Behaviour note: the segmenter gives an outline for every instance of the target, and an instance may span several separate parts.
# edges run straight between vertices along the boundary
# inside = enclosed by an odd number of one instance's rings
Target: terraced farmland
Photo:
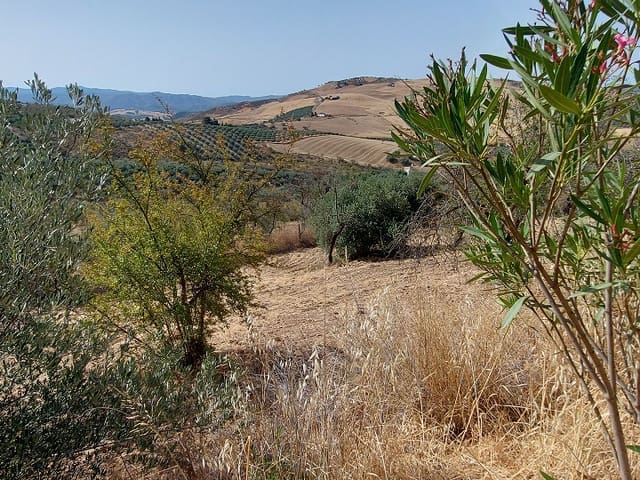
[[[388,167],[387,154],[397,149],[397,145],[391,141],[375,140],[334,135],[319,135],[300,139],[293,144],[292,149],[294,153],[309,155],[334,160],[343,160],[361,165],[384,167]],[[290,148],[288,144],[270,143],[270,147],[280,151]]]

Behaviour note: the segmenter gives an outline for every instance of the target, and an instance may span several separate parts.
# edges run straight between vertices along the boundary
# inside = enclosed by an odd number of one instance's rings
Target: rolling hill
[[[216,108],[198,115],[194,119],[210,116],[229,124],[239,124],[280,121],[284,120],[288,113],[294,113],[295,129],[306,128],[318,131],[361,138],[390,139],[389,133],[399,122],[394,110],[394,100],[411,94],[412,90],[419,89],[425,84],[426,80],[406,80],[372,77],[358,77],[354,79],[329,82],[316,88],[295,93],[271,101],[251,102],[241,103],[230,107]],[[300,117],[295,115],[295,111],[309,108],[308,116]]]
[[[313,136],[305,137],[294,143],[291,149],[294,153],[306,154],[328,159],[339,159],[363,165],[391,166],[386,160],[387,154],[397,149],[391,139],[390,132],[401,123],[394,110],[394,100],[411,94],[413,90],[420,89],[427,80],[404,80],[374,77],[357,77],[351,79],[329,82],[316,88],[299,92],[270,101],[246,102],[214,109],[196,115],[187,121],[200,122],[206,117],[211,117],[225,124],[238,125],[262,123],[284,129],[291,126],[300,131],[315,132]],[[283,150],[284,146],[272,143],[272,149]]]

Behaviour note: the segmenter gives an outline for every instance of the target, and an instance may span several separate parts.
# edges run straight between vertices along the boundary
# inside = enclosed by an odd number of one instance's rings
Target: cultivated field
[[[391,163],[387,162],[387,155],[398,148],[394,142],[335,135],[320,135],[300,139],[291,145],[274,143],[268,144],[271,148],[280,151],[288,150],[298,154],[311,155],[327,159],[342,160],[361,165],[384,167],[389,167]]]
[[[296,143],[294,150],[299,153],[307,153],[322,158],[333,159],[340,158],[361,164],[380,166],[392,166],[384,161],[384,153],[396,150],[396,145],[391,142],[391,132],[404,126],[395,111],[394,100],[400,100],[423,88],[427,80],[404,80],[364,77],[342,81],[329,82],[317,88],[289,95],[278,100],[222,108],[199,114],[192,118],[197,121],[207,116],[214,117],[224,123],[234,125],[265,123],[284,129],[292,125],[297,131],[319,132],[332,135],[317,140],[309,139]],[[311,107],[312,114],[289,122],[282,121],[282,116],[305,107]],[[362,142],[344,139],[344,137],[369,140],[376,139],[386,143]],[[514,87],[515,83],[510,83],[510,88]]]
[[[215,109],[210,113],[225,123],[237,124],[269,121],[280,114],[306,106],[314,106],[314,112],[320,116],[300,121],[300,127],[296,121],[296,129],[305,126],[314,130],[361,137],[388,138],[390,131],[398,122],[394,109],[393,101],[411,94],[412,89],[418,89],[424,84],[424,80],[394,80],[384,81],[369,79],[369,84],[340,86],[339,82],[330,82],[314,89],[290,95],[278,100],[255,107],[246,106],[235,111],[226,108],[225,113],[217,117]]]

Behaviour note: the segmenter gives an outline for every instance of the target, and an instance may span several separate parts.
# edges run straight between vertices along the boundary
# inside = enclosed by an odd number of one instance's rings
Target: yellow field
[[[225,123],[236,124],[267,122],[282,113],[306,106],[314,106],[314,112],[320,116],[294,123],[297,128],[306,127],[319,131],[359,137],[388,138],[393,125],[399,124],[394,108],[394,100],[410,95],[413,89],[418,89],[424,84],[425,80],[409,80],[407,81],[383,82],[368,83],[364,85],[337,87],[336,82],[330,82],[317,88],[282,98],[256,107],[247,106],[216,117]]]
[[[394,101],[402,99],[417,91],[421,91],[426,84],[427,79],[411,80],[399,80],[366,78],[363,85],[345,85],[341,82],[329,82],[316,88],[297,93],[263,104],[246,104],[203,113],[194,119],[211,115],[226,124],[270,123],[284,129],[289,124],[275,120],[278,115],[304,107],[313,107],[313,117],[305,118],[291,122],[296,130],[312,130],[326,135],[301,140],[295,144],[293,152],[331,159],[342,159],[364,165],[381,166],[391,166],[386,160],[386,153],[394,151],[397,147],[390,139],[392,130],[403,127],[403,123],[396,114]],[[281,151],[284,147],[275,144],[274,148]],[[510,84],[508,88],[515,88],[515,84]]]
[[[395,142],[335,135],[319,135],[321,136],[306,137],[295,142],[291,148],[288,144],[270,144],[269,146],[279,151],[287,150],[296,153],[310,155],[328,159],[341,159],[353,163],[364,165],[383,167],[392,166],[387,160],[387,154],[397,149]]]

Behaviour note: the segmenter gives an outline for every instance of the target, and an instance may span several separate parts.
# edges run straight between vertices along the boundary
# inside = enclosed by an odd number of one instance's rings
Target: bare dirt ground
[[[436,297],[443,305],[468,306],[479,302],[494,303],[480,285],[469,285],[465,283],[474,273],[472,266],[462,262],[449,254],[416,259],[369,261],[352,261],[345,264],[328,266],[323,252],[319,249],[308,249],[271,257],[270,264],[263,269],[255,287],[257,301],[261,307],[250,310],[251,336],[261,343],[271,343],[280,348],[306,349],[315,345],[332,345],[346,322],[347,315],[368,314],[382,297],[401,303],[424,297]],[[228,329],[214,334],[213,343],[218,351],[243,350],[252,343],[247,322],[240,318],[232,318]]]

